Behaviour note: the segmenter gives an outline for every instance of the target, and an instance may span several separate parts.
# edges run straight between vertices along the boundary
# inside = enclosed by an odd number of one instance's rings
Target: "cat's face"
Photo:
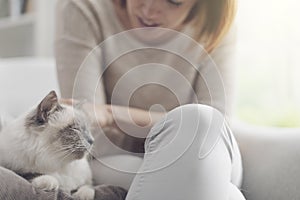
[[[91,149],[94,140],[90,132],[84,113],[78,109],[70,106],[59,104],[56,93],[52,91],[44,98],[34,111],[33,111],[26,117],[25,126],[27,132],[35,143],[38,148],[40,153],[45,157],[49,157],[49,159],[65,162],[83,158],[87,151]]]

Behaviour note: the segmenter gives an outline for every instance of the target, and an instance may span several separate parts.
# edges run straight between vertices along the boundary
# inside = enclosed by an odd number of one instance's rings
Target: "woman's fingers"
[[[72,105],[72,99],[59,99],[59,103],[63,104]]]
[[[63,99],[63,98],[59,100],[59,103],[68,105],[72,105],[77,103],[80,101],[73,99]]]

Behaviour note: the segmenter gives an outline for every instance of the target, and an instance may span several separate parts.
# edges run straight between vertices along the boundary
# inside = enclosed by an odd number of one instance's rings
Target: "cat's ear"
[[[52,111],[53,112],[59,106],[58,102],[58,98],[56,93],[55,91],[51,91],[40,103],[37,108],[37,118],[40,123],[47,122],[48,118],[48,117]]]

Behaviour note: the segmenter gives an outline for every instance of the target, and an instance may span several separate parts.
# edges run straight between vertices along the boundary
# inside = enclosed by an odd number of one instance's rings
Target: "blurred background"
[[[54,9],[56,0],[0,0],[0,58],[9,57],[31,56],[48,57],[53,56],[54,25]]]
[[[238,77],[238,81],[237,85],[238,89],[237,100],[235,108],[236,117],[240,119],[254,124],[276,126],[291,127],[300,126],[300,36],[300,2],[296,0],[287,0],[283,1],[277,0],[239,0],[238,11],[236,21],[239,31],[237,63]]]
[[[295,127],[300,126],[300,37],[300,2],[296,0],[288,0],[284,1],[274,0],[239,0],[238,11],[236,21],[238,29],[237,79],[236,83],[237,91],[235,105],[234,117],[238,120],[257,125],[283,127]],[[0,60],[17,60],[23,57],[30,59],[48,61],[54,64],[53,58],[54,22],[55,15],[54,10],[56,0],[0,0]]]

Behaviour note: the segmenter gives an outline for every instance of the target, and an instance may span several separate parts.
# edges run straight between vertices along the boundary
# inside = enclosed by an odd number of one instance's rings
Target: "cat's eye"
[[[81,131],[77,128],[73,128],[75,127],[69,129],[75,132],[79,132]]]
[[[168,2],[169,3],[175,5],[175,6],[179,6],[183,4],[183,2],[176,0],[167,0]]]

